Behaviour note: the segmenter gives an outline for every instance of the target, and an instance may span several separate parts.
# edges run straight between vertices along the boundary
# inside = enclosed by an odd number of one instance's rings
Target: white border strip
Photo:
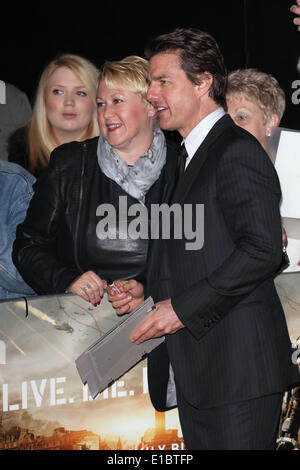
[[[4,82],[0,80],[0,104],[6,104],[6,86],[5,82]]]

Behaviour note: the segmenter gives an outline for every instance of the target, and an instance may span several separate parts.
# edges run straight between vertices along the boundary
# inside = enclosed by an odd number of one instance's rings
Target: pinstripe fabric
[[[282,393],[278,393],[254,399],[219,407],[203,410],[197,410],[182,400],[178,393],[179,412],[186,448],[190,450],[275,450],[277,431],[279,423],[282,399]]]
[[[186,239],[152,240],[149,253],[147,291],[157,301],[171,297],[174,310],[186,327],[167,337],[165,343],[149,355],[148,366],[150,396],[156,409],[164,409],[169,358],[175,374],[175,379],[186,401],[194,407],[204,409],[225,404],[238,402],[282,391],[286,387],[299,381],[297,369],[291,362],[290,342],[283,311],[273,283],[273,274],[281,262],[281,223],[279,210],[280,186],[274,167],[262,148],[252,136],[234,124],[227,114],[217,122],[197,151],[172,195],[172,202],[182,204],[204,204],[204,245],[201,250],[187,251],[185,245]]]

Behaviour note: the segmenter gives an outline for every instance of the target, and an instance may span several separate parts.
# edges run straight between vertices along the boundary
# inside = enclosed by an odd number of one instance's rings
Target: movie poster
[[[165,449],[184,450],[184,445],[176,409],[165,413],[157,413],[152,406],[148,393],[146,360],[141,362],[101,394],[93,401],[89,394],[88,387],[83,385],[75,365],[75,359],[89,346],[121,320],[115,313],[105,297],[96,309],[78,297],[71,294],[61,296],[28,297],[28,316],[24,299],[1,301],[0,307],[0,449],[39,449],[68,450]]]
[[[275,283],[285,314],[288,328],[292,344],[291,355],[291,360],[300,367],[300,277],[300,272],[290,273],[284,273],[275,279]],[[300,386],[287,391],[284,396],[283,402],[282,411],[277,442],[277,450],[300,450]]]
[[[99,307],[94,308],[75,295],[27,297],[28,313],[24,298],[0,302],[0,449],[55,450],[184,450],[184,446],[177,409],[162,413],[156,412],[151,404],[148,392],[146,360],[142,361],[101,394],[94,401],[89,394],[88,387],[83,385],[75,365],[75,359],[88,347],[120,321],[105,297]],[[291,340],[295,343],[300,335],[300,273],[285,273],[276,278],[276,286],[285,311]],[[300,449],[299,426],[299,392],[294,390],[285,395],[277,444],[278,448]],[[291,360],[297,361],[300,353],[297,347],[291,351]]]
[[[300,190],[299,180],[300,176],[299,151],[300,139],[300,132],[293,129],[288,129],[280,127],[274,127],[268,143],[267,151],[271,159],[275,166],[280,182],[282,196],[280,206],[280,210],[282,218],[282,223],[286,233],[287,239],[287,250],[290,261],[290,263],[284,272],[293,272],[300,271],[300,206],[299,204]]]

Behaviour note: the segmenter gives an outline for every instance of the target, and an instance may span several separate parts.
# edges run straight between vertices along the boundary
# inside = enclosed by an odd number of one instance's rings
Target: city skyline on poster
[[[6,366],[0,366],[2,414],[1,419],[2,433],[18,427],[23,429],[22,439],[29,439],[24,430],[35,436],[43,436],[51,443],[58,441],[72,443],[70,432],[75,433],[74,438],[82,438],[80,431],[94,432],[94,437],[87,435],[94,443],[99,435],[99,445],[108,447],[137,448],[144,437],[144,442],[153,440],[155,435],[155,414],[148,393],[146,361],[143,361],[101,394],[93,401],[89,395],[88,387],[82,384],[75,366],[75,359],[83,350],[120,321],[105,298],[100,308],[93,308],[76,296],[48,296],[29,299],[29,316],[25,318],[25,302],[21,299],[17,301],[0,303],[1,318],[0,343],[5,344],[5,352],[0,346],[0,362]],[[174,446],[182,445],[182,437],[176,409],[166,413],[164,433],[160,432],[160,439],[170,439],[170,429]]]

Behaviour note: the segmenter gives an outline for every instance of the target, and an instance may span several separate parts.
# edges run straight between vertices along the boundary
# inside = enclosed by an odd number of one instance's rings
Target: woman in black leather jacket
[[[166,142],[162,131],[155,127],[155,110],[146,100],[148,62],[142,58],[131,56],[117,62],[106,62],[101,73],[97,95],[98,119],[101,136],[81,142],[72,142],[57,147],[51,154],[50,164],[37,181],[34,194],[25,221],[18,227],[13,252],[13,260],[25,281],[40,295],[69,292],[77,294],[95,306],[100,303],[108,279],[134,279],[142,280],[146,262],[148,242],[147,235],[137,237],[138,231],[137,215],[144,213],[147,227],[149,223],[147,207],[151,204],[161,202],[163,192],[172,179],[173,167],[172,148]],[[166,165],[167,152],[171,164]]]

